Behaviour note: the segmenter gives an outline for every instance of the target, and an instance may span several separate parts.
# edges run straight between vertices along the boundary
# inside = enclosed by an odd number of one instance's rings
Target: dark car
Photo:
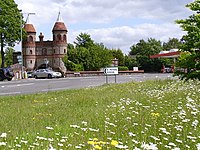
[[[11,81],[14,76],[14,74],[11,68],[0,68],[0,81],[6,80]]]

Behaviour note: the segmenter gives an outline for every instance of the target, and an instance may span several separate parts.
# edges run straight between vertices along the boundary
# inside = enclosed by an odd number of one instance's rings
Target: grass
[[[157,81],[136,82],[121,84],[104,85],[99,87],[74,90],[70,90],[27,95],[0,97],[0,149],[51,149],[84,149],[90,150],[103,149],[107,150],[118,149],[140,150],[147,149],[172,149],[176,150],[181,149],[200,149],[200,129],[199,125],[200,115],[200,81],[187,81],[189,82],[166,80],[162,81],[156,80]]]

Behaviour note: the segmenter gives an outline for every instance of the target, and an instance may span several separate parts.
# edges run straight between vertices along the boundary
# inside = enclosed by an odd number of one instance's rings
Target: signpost
[[[115,77],[115,84],[116,82],[116,75],[118,75],[118,67],[109,67],[104,69],[104,73],[106,76],[106,84],[108,84],[108,75],[114,75]]]

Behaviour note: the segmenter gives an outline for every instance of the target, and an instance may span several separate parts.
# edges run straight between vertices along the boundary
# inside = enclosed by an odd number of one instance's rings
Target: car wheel
[[[48,79],[51,79],[52,77],[52,75],[50,74],[48,74]]]
[[[8,81],[11,81],[13,79],[11,78],[7,78]]]
[[[37,75],[34,75],[34,78],[37,79],[38,78]]]

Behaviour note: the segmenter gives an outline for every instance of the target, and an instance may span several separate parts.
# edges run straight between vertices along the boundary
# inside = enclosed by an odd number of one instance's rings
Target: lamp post
[[[24,73],[23,68],[24,63],[23,60],[23,32],[22,31],[24,26],[23,25],[23,15],[26,14],[27,14],[26,22],[25,22],[26,24],[28,20],[30,15],[35,15],[35,13],[21,13],[21,29],[20,33],[21,31],[20,35],[21,47],[21,66],[22,64],[21,72],[22,76],[20,77],[24,78],[24,76],[23,71]]]

